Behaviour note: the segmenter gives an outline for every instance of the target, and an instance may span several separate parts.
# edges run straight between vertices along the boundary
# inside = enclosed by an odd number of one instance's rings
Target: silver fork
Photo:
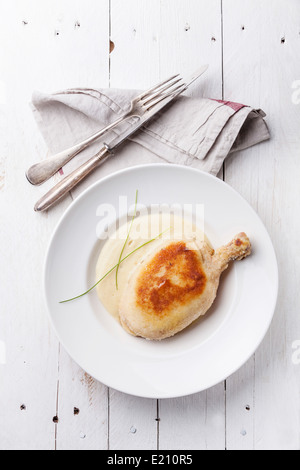
[[[64,196],[68,192],[74,188],[77,184],[85,178],[110,156],[123,143],[162,110],[173,101],[195,81],[199,77],[203,74],[207,67],[203,67],[186,82],[182,84],[173,84],[171,92],[169,87],[168,92],[159,94],[151,99],[144,100],[144,108],[146,109],[136,122],[125,131],[113,139],[108,144],[104,143],[102,148],[93,156],[70,174],[65,177],[58,183],[39,200],[34,207],[35,211],[44,211],[50,207]]]
[[[133,117],[141,118],[150,109],[167,97],[183,89],[186,85],[180,74],[176,74],[145,91],[132,100],[129,110],[114,122],[89,137],[83,141],[45,160],[30,167],[26,173],[26,177],[31,184],[38,185],[46,181],[64,166],[68,162],[91,144],[96,141],[107,132],[115,127],[122,122]]]

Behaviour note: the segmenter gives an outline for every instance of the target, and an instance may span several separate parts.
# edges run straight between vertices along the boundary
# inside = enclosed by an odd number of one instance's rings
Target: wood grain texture
[[[208,12],[206,8],[206,1],[193,0],[188,2],[176,1],[149,2],[145,0],[131,0],[127,2],[120,0],[112,0],[111,19],[111,37],[115,47],[111,55],[110,82],[112,87],[146,88],[157,81],[179,71],[189,75],[203,64],[210,63],[209,72],[203,78],[201,87],[192,90],[192,94],[199,96],[212,96],[218,98],[222,98],[221,2],[217,0],[212,1]],[[127,430],[133,413],[132,408],[126,405],[129,398],[125,395],[114,391],[114,399],[110,404],[110,441],[114,449],[118,442],[123,449],[126,443],[131,448],[133,441],[137,447],[154,448],[154,444],[162,448],[181,448],[185,445],[190,448],[209,447],[209,441],[212,447],[224,448],[224,389],[222,384],[213,390],[206,392],[198,397],[187,397],[183,400],[172,400],[168,407],[168,400],[164,400],[158,405],[159,413],[158,427],[153,426],[156,415],[156,407],[155,400],[144,400],[136,399],[136,405],[139,409],[142,403],[144,421],[149,428],[146,435],[151,444],[147,447],[147,443],[141,440],[141,431],[133,437]],[[214,428],[214,420],[212,426],[204,426],[205,416],[213,414],[216,407],[223,410],[219,416],[221,423],[218,434]],[[118,428],[112,427],[112,416],[115,416],[115,407],[118,411]],[[178,429],[185,429],[186,440],[178,433]],[[182,409],[190,411],[189,420]],[[206,12],[206,23],[202,20]],[[213,428],[213,433],[210,438],[210,432]],[[203,45],[199,52],[199,44]]]
[[[300,203],[299,182],[300,114],[299,93],[296,88],[300,78],[300,5],[298,0],[209,0],[63,0],[25,0],[11,0],[0,4],[0,212],[1,216],[0,271],[0,403],[0,449],[84,449],[233,449],[300,449],[300,401],[299,362],[292,359],[300,337],[298,284],[300,280],[300,252],[298,207]],[[190,72],[209,62],[209,70],[201,80],[201,86],[189,90],[192,95],[227,99],[262,108],[266,113],[272,137],[270,141],[228,157],[222,177],[248,200],[263,220],[274,243],[280,267],[280,292],[275,317],[268,334],[253,357],[224,383],[193,396],[169,400],[150,400],[133,397],[108,388],[93,379],[74,363],[58,342],[47,318],[43,296],[42,277],[45,250],[58,220],[71,201],[70,196],[47,214],[35,214],[32,209],[37,199],[50,188],[57,178],[40,187],[31,187],[24,177],[25,169],[35,161],[45,158],[49,152],[38,132],[28,104],[34,89],[50,92],[69,87],[92,87],[145,88],[174,72]],[[141,153],[142,162],[147,161],[147,150]]]
[[[1,225],[1,272],[0,276],[1,314],[5,316],[5,327],[0,336],[6,347],[6,364],[0,364],[1,384],[1,412],[0,449],[53,449],[60,446],[56,439],[61,436],[53,419],[57,413],[58,382],[65,369],[69,371],[70,364],[59,352],[59,346],[54,333],[48,322],[43,295],[43,261],[47,244],[59,218],[71,201],[68,197],[48,214],[36,214],[33,210],[34,202],[53,184],[53,180],[38,188],[31,187],[25,177],[25,169],[35,161],[44,158],[48,151],[37,130],[29,105],[33,90],[55,91],[59,88],[77,86],[83,83],[87,86],[103,80],[103,85],[108,84],[108,2],[76,1],[53,2],[23,1],[14,0],[0,5],[0,48],[2,95],[0,107],[1,184],[0,199]],[[64,409],[64,400],[69,402],[68,393],[61,393],[60,408]],[[87,387],[77,386],[77,394],[83,397]],[[72,376],[68,373],[69,380],[68,387],[75,394]],[[80,27],[75,28],[75,21],[81,21]],[[102,403],[103,409],[107,412],[106,404]],[[66,442],[67,434],[61,442]],[[102,415],[98,413],[97,421]]]
[[[56,425],[56,450],[104,450],[108,449],[109,436],[108,435],[109,430],[108,397],[108,388],[95,380],[74,363],[74,362],[61,347],[59,358],[59,366],[57,388],[57,413],[58,421]]]
[[[110,86],[113,88],[122,88],[145,89],[155,84],[159,77],[159,71],[158,67],[159,59],[159,38],[158,36],[160,28],[160,0],[152,0],[151,3],[146,0],[129,0],[125,2],[121,0],[111,0],[111,39],[114,44],[114,49],[111,54],[110,67]]]
[[[158,437],[157,432],[158,428],[157,415],[157,401],[155,400],[136,397],[118,392],[110,388],[109,403],[109,449],[112,450],[156,450],[158,445]]]
[[[292,341],[299,338],[299,299],[295,290],[299,282],[299,221],[294,212],[300,201],[298,188],[300,140],[299,136],[300,110],[292,101],[292,84],[300,75],[299,55],[300,51],[299,21],[300,17],[300,4],[295,0],[288,2],[275,0],[270,8],[269,3],[257,0],[240,3],[230,0],[224,3],[224,70],[225,98],[247,103],[265,110],[272,137],[270,141],[234,156],[227,161],[225,174],[227,182],[238,190],[257,211],[268,229],[275,246],[280,269],[280,291],[275,317],[267,336],[251,361],[227,382],[227,440],[228,448],[281,449],[299,449],[299,370],[292,362]],[[245,405],[252,398],[254,406],[249,413],[245,413]],[[241,437],[241,428],[246,432]]]
[[[111,0],[111,27],[110,32],[114,47],[110,57],[110,87],[118,88],[146,89],[160,80],[159,69],[160,0],[155,0],[151,3],[146,0],[130,0],[126,2],[119,0]],[[114,390],[110,390],[109,419],[109,449],[156,449],[158,437],[157,432],[157,401],[132,397]],[[147,150],[142,153],[147,155]]]
[[[161,3],[160,69],[162,77],[179,70],[183,73],[191,73],[203,64],[208,63],[209,69],[198,84],[189,91],[192,96],[222,98],[222,41],[221,2],[217,0],[211,1],[208,9],[206,1],[193,0],[188,2],[166,0]],[[161,400],[159,406],[159,449],[225,449],[225,416],[224,385],[221,384],[205,392],[188,397],[170,400]]]
[[[163,450],[223,450],[225,449],[225,394],[224,383],[220,384],[206,391],[190,396],[186,397],[160,401],[159,448]]]
[[[209,4],[209,8],[206,0],[190,0],[186,2],[178,0],[162,0],[161,5],[160,64],[160,76],[166,76],[171,73],[191,74],[203,64],[209,64],[209,68],[197,84],[190,89],[188,93],[194,96],[200,97],[204,96],[218,99],[222,99],[222,32],[221,9],[221,0],[210,0]]]

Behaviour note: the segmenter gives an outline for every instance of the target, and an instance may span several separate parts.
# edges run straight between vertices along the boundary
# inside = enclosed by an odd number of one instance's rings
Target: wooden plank
[[[181,398],[166,400],[160,400],[159,444],[160,450],[224,450],[225,446],[225,398],[224,383],[220,384],[204,392]]]
[[[59,421],[56,425],[56,449],[93,450],[99,450],[106,449],[108,445],[108,389],[83,371],[73,362],[63,348],[60,348],[59,361],[58,394],[57,412]],[[64,6],[65,10],[57,16],[58,26],[61,36],[66,33],[66,44],[65,49],[62,53],[61,60],[65,57],[69,57],[70,66],[76,70],[70,70],[70,78],[73,74],[73,86],[66,83],[66,87],[75,86],[96,88],[109,86],[109,0],[98,1],[92,0],[83,3],[79,0]],[[59,8],[62,2],[57,2]]]
[[[111,86],[116,87],[146,88],[154,82],[175,72],[191,73],[204,63],[210,63],[210,73],[204,78],[200,91],[194,89],[192,94],[212,96],[220,99],[222,92],[221,29],[221,4],[219,0],[212,2],[208,13],[204,2],[194,1],[184,2],[176,1],[148,2],[144,0],[131,0],[127,2],[112,0],[111,19],[111,38],[115,46],[111,56]],[[205,439],[213,447],[224,448],[225,415],[224,410],[224,388],[222,384],[213,390],[199,396],[176,400],[163,400],[160,405],[159,440],[158,446],[166,448],[181,448],[182,442],[186,442],[178,431],[181,427],[186,429],[190,447],[204,446]],[[125,395],[114,391],[110,406],[110,441],[113,447],[132,448],[133,437],[127,428],[132,421],[132,413],[136,414],[136,407],[143,412],[150,449],[156,444],[156,429],[153,425],[156,414],[155,400],[141,400],[133,401]],[[205,416],[212,414],[218,408],[218,433],[214,424],[203,426]],[[140,433],[135,435],[134,446],[145,446],[146,442],[138,440],[144,435]],[[189,410],[189,421],[180,410],[184,402],[184,410]],[[212,438],[208,437],[213,428]],[[202,21],[206,13],[206,23]],[[135,406],[128,406],[128,401]]]
[[[24,170],[33,160],[44,158],[48,151],[36,130],[28,104],[33,90],[52,91],[72,86],[108,86],[144,88],[176,70],[191,72],[205,61],[210,63],[209,71],[193,94],[220,98],[222,93],[222,55],[221,0],[207,2],[196,0],[152,0],[111,0],[111,38],[116,45],[111,57],[110,78],[108,65],[109,1],[86,0],[44,1],[42,8],[37,0],[12,0],[0,5],[0,42],[6,46],[0,49],[0,165],[1,260],[0,295],[3,300],[0,315],[0,400],[6,405],[0,409],[0,449],[39,449],[150,448],[225,448],[225,423],[228,449],[299,449],[299,364],[292,360],[293,346],[300,338],[298,316],[299,304],[296,288],[299,282],[299,223],[294,211],[299,204],[298,178],[299,170],[299,103],[292,95],[299,77],[299,1],[273,0],[272,7],[261,0],[228,0],[223,2],[224,36],[224,98],[260,106],[267,112],[272,135],[271,141],[231,157],[226,164],[225,179],[244,196],[260,214],[270,232],[276,248],[281,272],[280,296],[273,324],[265,340],[253,358],[226,382],[226,423],[223,384],[191,397],[160,401],[137,399],[108,389],[84,374],[60,347],[46,317],[42,291],[42,262],[46,246],[56,223],[71,200],[66,200],[47,214],[34,214],[32,208],[35,201],[50,185],[31,189],[24,177]]]
[[[209,8],[206,0],[190,0],[186,1],[176,0],[162,0],[161,5],[161,28],[159,37],[160,43],[160,56],[159,65],[161,77],[174,73],[180,73],[184,76],[188,76],[204,64],[208,64],[209,68],[205,74],[188,93],[193,96],[222,99],[222,35],[221,12],[221,0],[210,0]]]
[[[160,0],[149,1],[145,0],[111,0],[111,39],[115,45],[110,57],[110,86],[114,88],[122,88],[145,89],[158,81],[160,77],[159,72],[159,42],[160,14]],[[157,449],[157,401],[133,397],[110,389],[109,412],[109,449]],[[147,161],[147,150],[142,149],[142,161]]]
[[[192,0],[183,2],[179,0],[164,0],[161,4],[160,62],[160,73],[163,77],[169,73],[179,72],[189,74],[196,70],[202,64],[208,63],[210,67],[197,86],[195,85],[189,94],[193,96],[222,99],[222,39],[221,6],[220,0],[209,1],[209,9],[206,1]],[[187,397],[176,399],[160,401],[159,445],[161,449],[225,449],[225,397],[224,384],[222,383],[205,392]]]
[[[299,22],[300,18],[300,3],[296,0],[275,0],[271,4],[258,0],[245,0],[241,2],[231,0],[223,2],[224,16],[224,83],[225,98],[265,109],[272,136],[270,141],[231,157],[226,164],[226,181],[238,190],[258,212],[268,229],[275,246],[280,268],[280,284],[279,299],[274,319],[268,334],[255,355],[255,361],[241,370],[227,382],[227,444],[229,449],[251,448],[258,449],[299,449],[299,426],[300,396],[299,369],[292,361],[293,343],[300,338],[300,327],[298,319],[299,305],[298,287],[299,283],[299,221],[294,212],[300,202],[299,189],[299,134],[300,116],[299,107],[292,100],[293,84],[300,76],[299,54],[300,50]],[[245,415],[245,406],[250,400],[253,404],[252,419]],[[241,437],[241,428],[247,433]]]
[[[111,54],[110,73],[110,87],[115,88],[144,89],[154,84],[159,78],[159,40],[160,18],[160,0],[153,0],[150,2],[145,0],[111,0],[111,40],[114,44],[114,49]]]
[[[226,448],[230,450],[252,450],[254,445],[255,419],[255,383],[254,379],[255,369],[255,357],[253,356],[243,367],[229,378],[226,380]]]
[[[121,393],[110,388],[109,403],[109,450],[157,450],[157,404],[156,400],[141,398]]]
[[[5,322],[0,339],[5,345],[6,353],[5,364],[0,364],[1,382],[7,384],[0,389],[1,403],[6,403],[0,410],[1,429],[0,434],[0,446],[4,449],[55,449],[55,439],[59,434],[53,421],[57,408],[59,346],[46,315],[43,293],[42,278],[43,264],[46,247],[57,221],[70,202],[69,197],[47,214],[36,214],[33,210],[34,201],[53,184],[53,180],[44,186],[37,188],[30,187],[24,176],[25,169],[36,160],[44,159],[48,151],[38,132],[28,104],[33,90],[54,91],[58,88],[108,82],[108,1],[100,2],[89,0],[83,4],[80,0],[74,0],[43,2],[43,6],[36,0],[1,2],[0,11],[0,42],[6,46],[0,49],[1,69],[0,139],[1,169],[0,199],[1,231],[0,263],[3,268],[0,275],[1,315],[1,323]],[[73,390],[74,404],[87,394],[88,386],[77,382],[74,387],[70,373],[68,389]],[[62,356],[59,364],[60,375],[69,370],[70,364]],[[60,410],[69,399],[67,392],[60,395]],[[86,416],[91,416],[93,407],[97,411],[99,420],[99,404],[92,403]],[[100,407],[106,414],[107,408],[104,402]],[[63,390],[67,387],[65,378]],[[89,430],[84,428],[88,436]]]
[[[74,363],[61,346],[59,356],[58,395],[57,414],[58,420],[56,428],[56,450],[106,450],[108,447],[108,388],[95,380]]]
[[[186,2],[164,0],[152,2],[133,0],[126,2],[112,0],[111,21],[111,38],[115,46],[111,56],[111,86],[116,87],[146,88],[154,82],[175,72],[190,73],[204,63],[210,63],[209,73],[204,77],[200,90],[194,89],[192,93],[197,96],[210,96],[220,98],[222,94],[221,2],[217,0],[212,2],[208,12],[204,1],[190,0]],[[189,446],[205,446],[205,440],[213,447],[224,448],[225,415],[224,410],[224,390],[223,384],[201,396],[169,401],[164,399],[160,405],[159,446],[166,448],[182,448],[182,434],[177,432],[180,427],[186,429],[186,436],[189,436]],[[131,446],[132,437],[128,432],[128,424],[132,419],[132,409],[127,406],[128,396],[114,392],[114,399],[110,404],[110,429],[118,429],[117,437],[125,448],[124,435],[128,438],[127,445]],[[219,417],[222,423],[217,432],[214,424],[203,429],[203,419],[215,409],[219,409]],[[152,426],[156,411],[156,407],[151,400],[142,401],[143,415],[148,409],[146,423],[155,432]],[[185,410],[190,409],[189,421],[180,411],[183,402]],[[119,410],[119,414],[112,411],[115,406]],[[211,439],[208,437],[211,429],[214,431]],[[155,440],[150,433],[152,446]],[[114,423],[118,416],[118,425]],[[192,428],[198,432],[189,432]],[[203,23],[203,15],[207,20]],[[137,401],[135,406],[141,407]],[[174,417],[174,408],[177,412]],[[113,442],[119,442],[114,438]]]

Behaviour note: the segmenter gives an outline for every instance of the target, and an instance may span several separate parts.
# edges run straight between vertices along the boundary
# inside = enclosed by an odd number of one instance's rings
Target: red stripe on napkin
[[[238,111],[243,108],[247,106],[246,105],[233,102],[221,100],[213,100],[215,101],[230,107],[235,111]]]

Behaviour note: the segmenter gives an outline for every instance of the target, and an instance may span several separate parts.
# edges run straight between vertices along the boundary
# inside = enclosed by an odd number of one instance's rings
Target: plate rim
[[[238,191],[225,181],[211,174],[200,169],[179,164],[161,163],[150,163],[146,164],[135,165],[121,169],[103,177],[86,188],[70,204],[60,217],[50,237],[44,257],[43,270],[43,292],[46,305],[48,318],[58,340],[65,350],[75,363],[97,381],[108,387],[129,395],[143,398],[154,399],[161,399],[178,398],[196,394],[209,389],[224,381],[230,377],[243,367],[256,351],[264,339],[270,327],[273,320],[278,300],[279,286],[279,268],[275,248],[269,233],[264,223],[258,213],[252,206]],[[199,174],[215,181],[221,186],[225,186],[237,197],[242,200],[260,221],[264,229],[272,250],[274,265],[275,269],[274,274],[275,279],[274,292],[274,299],[271,311],[270,317],[263,331],[255,343],[255,347],[253,346],[253,351],[243,358],[239,365],[233,368],[229,375],[226,374],[219,379],[211,382],[211,384],[204,388],[200,386],[197,390],[192,390],[189,392],[179,393],[155,393],[155,392],[147,394],[136,393],[126,390],[126,386],[123,387],[112,385],[96,377],[89,371],[87,367],[83,367],[73,358],[72,353],[70,353],[54,323],[47,298],[47,294],[46,273],[50,252],[55,238],[63,221],[73,209],[83,199],[98,186],[122,174],[130,173],[131,171],[145,169],[150,167],[154,167],[158,168],[163,167],[174,168]]]

